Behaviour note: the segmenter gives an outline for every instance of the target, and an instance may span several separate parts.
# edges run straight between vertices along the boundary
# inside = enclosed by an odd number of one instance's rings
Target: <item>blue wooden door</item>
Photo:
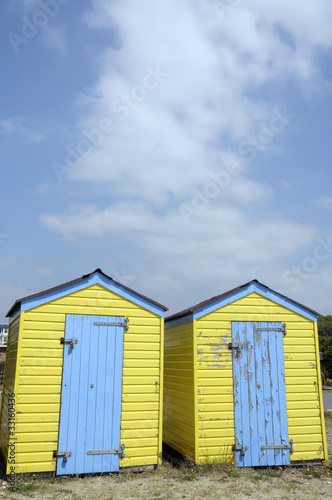
[[[119,470],[119,455],[111,450],[120,450],[120,435],[121,413],[123,346],[124,327],[111,325],[106,323],[123,322],[123,318],[103,316],[77,315],[67,314],[65,332],[59,435],[57,454],[66,453],[72,454],[64,458],[60,455],[57,459],[57,475],[68,474],[113,472]]]
[[[271,322],[232,322],[232,329],[233,373],[234,393],[234,407],[236,458],[237,467],[286,465],[290,463],[290,454],[288,434],[283,345],[283,327],[281,323]]]

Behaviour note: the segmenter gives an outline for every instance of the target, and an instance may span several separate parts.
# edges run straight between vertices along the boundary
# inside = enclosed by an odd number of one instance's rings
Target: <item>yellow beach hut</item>
[[[163,339],[165,307],[117,282],[98,269],[75,280],[37,294],[17,300],[9,312],[9,332],[1,411],[0,445],[7,473],[32,473],[49,472],[59,474],[71,474],[111,472],[127,467],[150,467],[160,463],[162,437]]]
[[[248,283],[171,316],[165,319],[164,408],[164,443],[184,455],[193,457],[197,464],[209,461],[229,461],[235,458],[237,466],[281,466],[296,462],[321,461],[327,458],[317,327],[318,313],[272,290],[254,279]]]

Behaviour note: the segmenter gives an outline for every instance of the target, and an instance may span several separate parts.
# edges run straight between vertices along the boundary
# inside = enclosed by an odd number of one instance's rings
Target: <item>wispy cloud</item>
[[[18,142],[31,143],[39,143],[45,139],[45,135],[36,128],[35,128],[34,124],[21,115],[14,115],[0,120],[0,135],[11,138]]]
[[[55,26],[47,25],[43,30],[41,38],[42,43],[50,47],[58,50],[63,53],[67,53],[67,43],[66,43],[64,27],[62,26]]]
[[[324,196],[313,201],[313,204],[317,206],[318,207],[325,209],[332,209],[332,197]]]

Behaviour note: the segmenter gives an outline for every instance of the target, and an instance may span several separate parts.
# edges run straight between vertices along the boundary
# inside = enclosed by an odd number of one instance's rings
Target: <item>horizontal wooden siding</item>
[[[194,435],[194,378],[193,355],[193,325],[191,323],[177,327],[165,329],[164,370],[164,399],[163,422],[163,441],[177,451],[186,456],[195,456]]]
[[[24,325],[22,329],[21,352],[17,389],[17,422],[16,427],[18,472],[32,472],[53,471],[56,467],[56,461],[53,457],[53,450],[57,449],[61,392],[63,349],[59,339],[64,336],[66,313],[117,316],[129,317],[129,329],[124,335],[123,379],[122,394],[121,443],[125,443],[125,458],[120,461],[120,467],[153,465],[158,463],[160,450],[159,440],[160,402],[160,328],[161,322],[160,317],[121,297],[99,285],[95,285],[24,312]]]
[[[291,456],[291,461],[321,459],[326,458],[324,448],[324,434],[322,426],[322,402],[319,397],[320,372],[317,363],[314,322],[289,310],[258,294],[253,293],[201,318],[196,321],[198,376],[198,436],[200,461],[228,458],[232,456],[231,446],[234,442],[233,379],[232,368],[232,357],[227,345],[231,340],[231,321],[276,321],[285,322],[287,326],[287,334],[284,338],[284,350],[289,438],[294,440],[294,452]]]

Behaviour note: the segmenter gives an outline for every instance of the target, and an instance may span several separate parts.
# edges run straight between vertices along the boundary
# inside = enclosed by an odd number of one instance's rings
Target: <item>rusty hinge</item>
[[[242,456],[244,456],[246,451],[248,450],[248,446],[236,445],[234,444],[232,447],[232,451],[234,452],[238,451],[242,452],[239,454]]]
[[[69,348],[72,349],[73,349],[75,344],[78,344],[78,339],[66,339],[63,337],[61,337],[60,342],[62,345],[67,344],[69,344]]]
[[[67,458],[72,456],[72,452],[59,452],[56,450],[54,450],[53,453],[53,458],[63,458],[63,462],[65,463],[67,462]]]

